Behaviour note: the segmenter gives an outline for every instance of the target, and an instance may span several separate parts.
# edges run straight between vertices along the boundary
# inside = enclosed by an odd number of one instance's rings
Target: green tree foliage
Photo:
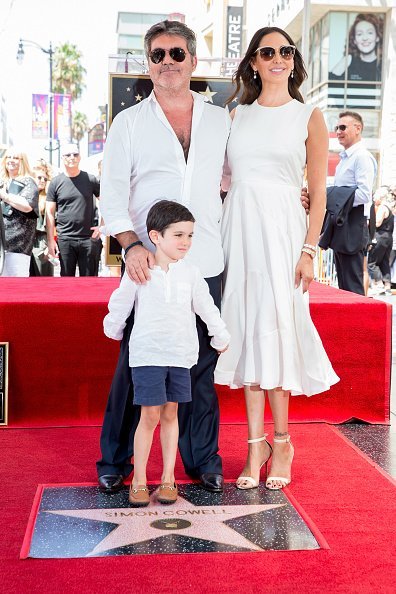
[[[56,47],[54,52],[53,63],[53,89],[54,93],[67,94],[71,94],[72,102],[80,98],[86,85],[85,80],[86,71],[81,62],[82,55],[77,46],[66,42]],[[87,116],[83,113],[72,109],[72,139],[78,142],[82,139],[85,133],[89,128]]]
[[[86,69],[82,66],[81,61],[82,54],[74,44],[65,43],[55,48],[53,62],[53,89],[55,93],[70,94],[73,100],[79,99],[86,85],[84,81],[86,73]]]
[[[72,128],[72,136],[73,140],[79,142],[83,137],[85,133],[89,128],[87,115],[81,112],[77,111],[73,113]]]

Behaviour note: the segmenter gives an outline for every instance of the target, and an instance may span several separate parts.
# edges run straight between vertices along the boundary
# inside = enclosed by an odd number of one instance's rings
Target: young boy
[[[134,473],[129,493],[129,501],[134,506],[148,506],[149,494],[146,483],[146,468],[155,428],[160,421],[160,436],[163,461],[163,470],[157,498],[162,503],[174,503],[178,497],[174,474],[178,437],[177,404],[191,401],[190,368],[197,363],[198,355],[198,338],[196,328],[195,314],[199,315],[206,324],[212,337],[211,344],[219,353],[227,349],[230,337],[209,292],[207,284],[196,267],[183,260],[191,245],[195,220],[190,211],[178,202],[160,200],[150,210],[146,220],[148,236],[155,247],[155,264],[151,274],[151,279],[147,284],[138,285],[125,274],[109,300],[109,312],[104,320],[104,333],[110,338],[121,340],[127,320],[134,306],[135,318],[129,344],[129,360],[134,388],[134,404],[141,405],[141,415],[134,439]]]

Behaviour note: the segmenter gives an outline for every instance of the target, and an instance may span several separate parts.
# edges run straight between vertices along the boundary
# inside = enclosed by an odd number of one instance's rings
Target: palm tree
[[[67,94],[71,95],[72,102],[80,98],[86,85],[84,80],[86,74],[86,70],[81,63],[82,54],[75,45],[66,42],[56,47],[54,51],[53,66],[53,89],[54,93]],[[87,115],[77,111],[75,113],[72,108],[72,139],[79,142],[89,128]]]
[[[77,111],[73,113],[72,130],[72,138],[78,142],[82,139],[85,133],[89,128],[87,115],[81,112]]]
[[[82,54],[74,44],[65,43],[56,47],[54,51],[53,82],[53,90],[55,93],[70,94],[73,100],[80,98],[85,87],[84,79],[86,74],[86,70],[81,63]]]

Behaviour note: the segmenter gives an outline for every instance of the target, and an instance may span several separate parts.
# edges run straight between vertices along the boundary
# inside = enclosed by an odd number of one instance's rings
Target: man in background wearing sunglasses
[[[61,269],[61,276],[75,276],[77,264],[80,276],[97,276],[102,242],[98,231],[94,228],[96,201],[100,193],[100,184],[94,175],[80,170],[79,165],[81,159],[78,146],[74,144],[65,144],[61,150],[62,158],[65,172],[54,177],[49,184],[46,202],[46,221],[48,248],[50,256],[55,257],[59,254]],[[56,226],[58,238],[55,242],[55,216],[57,212]]]
[[[353,240],[356,246],[356,240],[361,239],[360,244],[367,246],[355,253],[348,253],[334,252],[339,288],[364,295],[363,272],[364,259],[369,239],[367,224],[367,219],[370,215],[373,188],[377,170],[377,164],[371,153],[366,149],[362,140],[362,133],[364,125],[362,117],[357,112],[345,111],[339,115],[338,123],[335,127],[338,141],[345,148],[340,154],[340,161],[337,166],[334,181],[335,186],[357,187],[354,198],[353,207],[355,215],[352,219],[356,222],[358,214],[361,219],[362,224],[358,225],[354,224],[350,229],[350,233],[354,234]],[[356,213],[355,208],[362,212]],[[344,224],[348,226],[348,219]]]

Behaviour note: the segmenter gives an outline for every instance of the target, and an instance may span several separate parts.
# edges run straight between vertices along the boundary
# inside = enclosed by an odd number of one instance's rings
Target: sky
[[[186,12],[186,6],[203,4],[201,0],[192,0],[188,2],[180,0],[115,0],[67,0],[0,0],[0,94],[6,97],[6,105],[7,117],[14,144],[34,153],[39,152],[38,141],[31,140],[31,109],[32,93],[47,93],[49,88],[49,67],[48,56],[37,48],[26,46],[23,64],[19,65],[16,60],[19,38],[34,41],[47,50],[51,41],[53,47],[65,42],[76,44],[83,55],[82,64],[87,69],[86,86],[82,99],[75,104],[75,109],[86,113],[92,127],[99,119],[98,105],[107,104],[108,86],[108,56],[115,53],[117,40],[116,31],[118,11],[145,12]]]

